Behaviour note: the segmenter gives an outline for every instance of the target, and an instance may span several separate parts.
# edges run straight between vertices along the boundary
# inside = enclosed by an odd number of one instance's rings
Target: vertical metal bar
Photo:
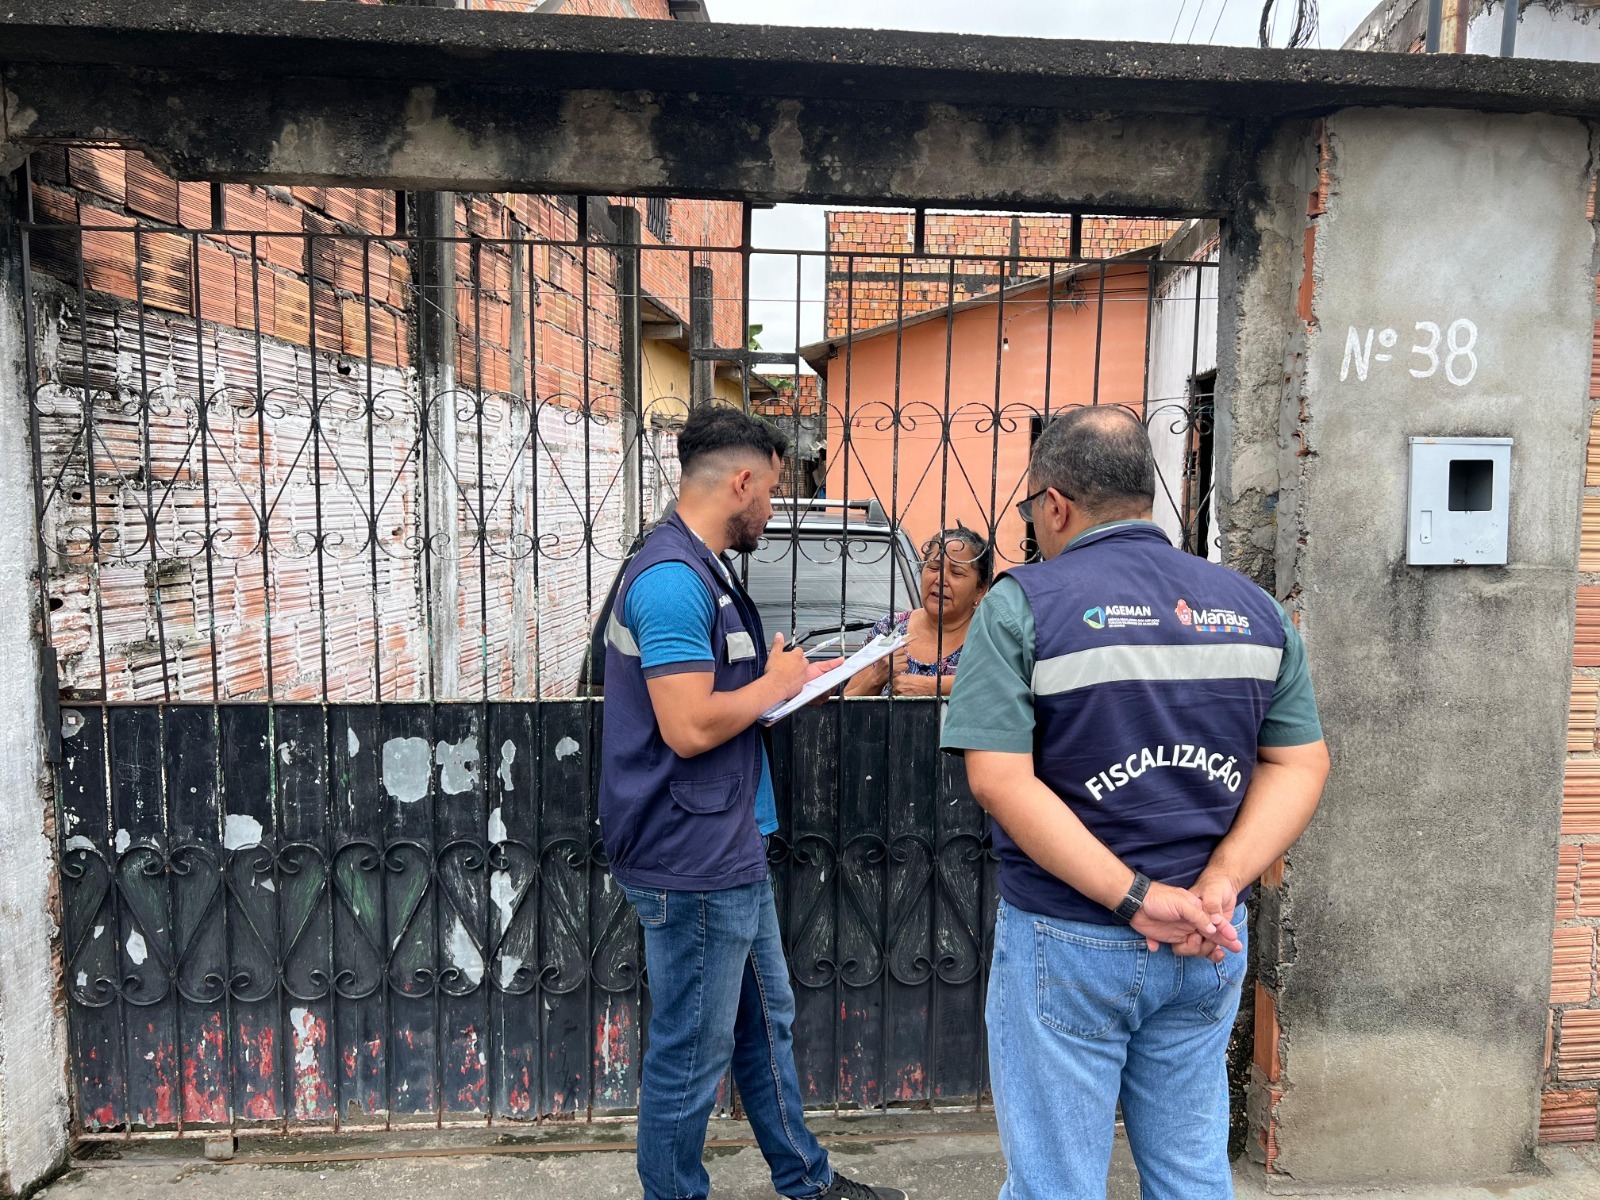
[[[643,501],[643,446],[641,262],[643,241],[639,211],[631,205],[615,205],[609,210],[616,233],[615,247],[618,258],[620,344],[620,395],[623,468],[624,538],[630,543],[646,523]]]
[[[1144,337],[1143,374],[1141,409],[1140,414],[1141,421],[1148,421],[1149,403],[1151,351],[1151,332],[1153,324],[1154,304],[1158,266],[1152,262],[1147,265],[1147,289]]]
[[[841,421],[841,498],[845,545],[849,537],[849,493],[853,371],[855,269],[856,255],[852,252],[846,254],[845,363],[843,410]],[[840,964],[840,940],[843,915],[845,911],[843,804],[834,803],[834,846],[837,856],[834,872],[834,908],[832,962]],[[834,995],[831,1009],[833,1038],[831,1062],[834,1073],[835,1115],[841,1110],[844,1087],[841,1055],[844,1029],[843,972],[836,968],[833,973]],[[846,786],[843,753],[836,753],[834,764],[834,796],[843,798]],[[844,714],[848,704],[834,704],[836,738],[841,749],[845,735]],[[840,624],[844,624],[845,588],[841,570],[840,597]],[[831,269],[832,258],[826,260]]]
[[[40,655],[54,656],[48,590],[49,569],[44,534],[46,516],[43,484],[44,468],[38,404],[39,366],[37,359],[37,331],[35,327],[30,237],[27,228],[19,231],[23,326],[25,386],[28,408],[28,423],[32,454],[34,507],[34,534],[42,634]],[[46,670],[41,672],[41,681],[48,681],[53,673]],[[9,236],[11,230],[0,224],[0,236]],[[43,697],[46,713],[53,697]],[[31,192],[28,179],[23,179],[24,186]],[[86,424],[85,439],[89,436]]]
[[[257,431],[256,447],[259,489],[259,546],[261,558],[261,591],[263,607],[263,632],[265,655],[266,698],[269,705],[275,700],[274,658],[272,645],[270,515],[273,506],[268,501],[266,466],[267,455],[266,402],[261,325],[260,264],[258,237],[252,233],[249,238],[249,251],[251,264],[254,335],[255,400]]]
[[[1515,47],[1518,24],[1520,17],[1521,0],[1502,0],[1503,6],[1501,34],[1499,52],[1499,57],[1510,58],[1515,56]]]
[[[583,366],[582,392],[584,420],[584,501],[585,597],[586,611],[593,611],[594,597],[593,569],[594,545],[594,518],[592,510],[592,455],[591,442],[593,423],[591,384],[591,338],[589,197],[581,197],[578,217],[578,232],[581,253],[580,266]],[[584,1055],[587,1115],[592,1120],[595,1085],[593,1052]],[[584,853],[584,908],[592,923],[589,900],[592,895],[593,853]],[[584,970],[584,1012],[586,1021],[593,1015],[593,971]],[[592,948],[592,924],[589,944],[586,949]]]
[[[891,443],[890,510],[889,514],[891,527],[898,530],[901,520],[899,497],[900,454],[902,424],[904,417],[902,387],[902,378],[905,323],[905,258],[897,258],[894,374],[893,378]],[[897,571],[890,570],[889,609],[891,615],[897,611],[896,592],[899,581]],[[850,545],[847,538],[841,567],[847,572],[850,560]],[[841,612],[841,627],[844,622]]]
[[[486,403],[483,379],[482,296],[483,287],[482,272],[483,245],[480,239],[471,242],[470,275],[473,304],[474,374],[474,403],[476,446],[476,477],[477,509],[475,521],[478,560],[480,672],[481,697],[486,701],[489,696],[489,657],[488,602],[489,588],[487,562],[488,516],[486,507],[484,410]]]
[[[952,256],[948,261],[947,285],[945,353],[940,448],[941,457],[939,522],[941,529],[949,524],[948,500],[952,431],[951,405],[953,378],[953,346],[955,322],[956,288],[956,259]]]
[[[326,704],[329,698],[328,622],[325,559],[325,538],[321,469],[323,400],[318,360],[317,319],[316,236],[307,233],[305,248],[309,304],[308,341],[311,395],[310,436],[312,447],[312,481],[314,516],[319,643],[318,648],[321,679],[321,701]]]
[[[435,549],[432,542],[435,492],[432,461],[437,449],[429,436],[433,421],[430,385],[433,371],[441,368],[437,361],[438,349],[432,344],[439,337],[429,328],[429,280],[438,267],[428,265],[429,241],[421,235],[424,224],[418,206],[418,235],[412,240],[413,260],[417,265],[415,276],[416,314],[416,347],[418,400],[416,433],[421,535],[418,544],[421,557],[423,622],[428,642],[425,667],[425,698],[430,700],[440,693],[436,622],[438,603],[434,565]],[[391,1034],[385,1014],[385,1034]]]
[[[529,299],[526,309],[527,337],[529,361],[529,442],[528,465],[530,489],[529,504],[531,543],[531,570],[534,599],[534,621],[532,677],[534,698],[542,698],[542,632],[543,596],[540,586],[540,543],[538,454],[541,441],[541,405],[538,389],[538,344],[537,331],[538,279],[534,257],[535,243],[530,240],[526,245],[526,276],[529,282]]]
[[[1188,411],[1185,442],[1188,442],[1188,431],[1195,431],[1199,417],[1196,404],[1197,396],[1196,380],[1198,372],[1198,349],[1200,337],[1204,275],[1203,269],[1197,266],[1192,269],[1195,288],[1195,297],[1191,346],[1191,363],[1186,390],[1186,407]],[[1191,523],[1189,498],[1193,490],[1186,478],[1184,484],[1185,509],[1182,530],[1189,551],[1205,558],[1205,548],[1196,542],[1197,525]],[[1199,502],[1196,495],[1193,518],[1197,521]],[[1147,329],[1147,341],[1153,337],[1153,331]],[[1187,467],[1187,453],[1185,453],[1185,466]]]
[[[1054,323],[1057,274],[1055,261],[1046,264],[1048,275],[1047,283],[1044,382],[1041,422],[1047,425],[1050,418],[1053,378]]]
[[[1003,366],[1007,343],[1005,314],[1006,260],[997,260],[997,283],[994,403],[992,418],[991,453],[991,467],[998,463],[998,454],[1004,410],[1003,381]],[[990,469],[990,494],[986,522],[987,534],[993,541],[1001,519],[998,509],[998,471]]]
[[[584,573],[585,582],[584,597],[586,612],[593,611],[594,595],[594,568],[595,518],[592,507],[593,433],[594,422],[592,388],[590,276],[590,199],[581,195],[578,199],[577,224],[580,258],[581,342],[582,356],[581,407],[583,418],[583,476],[584,488],[583,525]]]
[[[378,551],[379,536],[376,485],[374,360],[372,342],[372,308],[375,301],[372,291],[371,268],[372,239],[366,236],[362,241],[362,302],[364,329],[365,400],[367,471],[367,526],[373,648],[373,700],[381,702],[383,695],[383,626],[381,614]]]
[[[197,375],[197,435],[200,445],[205,564],[207,597],[207,631],[210,656],[211,698],[214,706],[220,699],[221,694],[216,627],[214,540],[216,532],[213,522],[209,468],[209,444],[211,440],[201,313],[201,284],[198,234],[190,234],[191,250],[191,304]]]
[[[91,385],[83,233],[80,227],[75,237],[75,298],[78,322],[83,421],[87,485],[89,499],[91,564],[89,585],[93,601],[95,634],[101,702],[110,698],[104,619],[104,597],[101,585],[102,545],[99,523],[99,501],[95,449],[96,435],[93,390]],[[40,588],[47,587],[48,573],[44,556],[43,529],[44,512],[39,500],[42,471],[42,449],[38,432],[30,426],[35,455],[37,536],[40,555]],[[25,323],[32,318],[31,274],[26,236],[23,241]],[[37,366],[30,360],[27,365],[29,381],[38,379]],[[29,355],[36,353],[34,336],[27,336],[26,350]],[[50,612],[47,598],[42,594],[43,612]],[[31,411],[30,420],[36,424],[38,413]]]
[[[1428,0],[1424,49],[1426,53],[1433,54],[1438,53],[1440,49],[1440,40],[1443,12],[1443,0]]]
[[[798,595],[800,508],[799,501],[801,489],[797,480],[795,513],[797,518],[791,521],[789,555],[791,579],[790,584],[789,628],[792,633],[803,634],[798,628]],[[803,275],[804,257],[798,253],[794,255],[795,267],[795,325],[797,350],[801,343],[803,312]],[[799,358],[797,352],[793,387],[794,399],[795,428],[798,434],[801,422]],[[819,402],[819,424],[825,429],[827,424],[822,421],[821,406]],[[794,757],[790,756],[790,769],[792,774]],[[821,393],[819,377],[819,398]]]
[[[164,701],[171,702],[171,692],[161,591],[151,441],[151,400],[148,382],[148,369],[142,230],[136,225],[133,230],[138,358],[141,465],[145,498],[144,522],[150,569],[150,591],[155,622]]]
[[[442,1127],[445,1090],[443,1051],[445,1036],[443,990],[441,982],[443,928],[442,880],[439,864],[439,849],[445,840],[440,824],[439,783],[430,775],[427,798],[429,816],[427,854],[427,897],[431,901],[432,923],[432,970],[429,993],[432,1004],[432,1045],[433,1057],[431,1082],[435,1093],[435,1128]],[[428,705],[428,732],[430,745],[439,745],[438,722],[439,698],[433,698]]]
[[[753,207],[746,200],[741,206],[740,277],[740,303],[739,344],[742,349],[749,349],[751,248],[753,225]],[[750,379],[752,372],[751,364],[747,360],[741,363],[741,395],[743,409],[747,414],[750,409]]]
[[[1096,307],[1096,324],[1091,406],[1098,406],[1099,400],[1106,292],[1106,261],[1102,259],[1099,264]]]
[[[521,463],[531,444],[531,406],[528,400],[528,378],[525,289],[528,284],[522,255],[527,230],[513,213],[507,217],[511,238],[507,246],[510,294],[508,313],[508,422],[515,451],[508,464],[504,485],[510,496],[510,539],[507,556],[512,589],[509,619],[511,623],[512,694],[519,698],[527,695],[529,686],[528,653],[530,648],[524,635],[528,620],[525,556],[520,552],[522,525],[528,515],[521,490]],[[519,428],[519,419],[530,428]]]
[[[882,942],[880,979],[881,1013],[877,1075],[880,1091],[880,1107],[887,1113],[891,1093],[889,1081],[892,982],[890,898],[894,880],[893,821],[887,803],[880,814],[884,869],[879,919],[879,933]],[[906,259],[901,255],[897,260],[892,442],[891,446],[890,513],[891,540],[888,545],[890,570],[889,611],[891,621],[898,608],[895,598],[900,572],[895,569],[893,532],[900,528],[901,519],[899,498],[900,442],[904,417],[902,375],[905,323],[905,291]],[[901,709],[893,699],[892,679],[887,731],[891,741]],[[896,769],[892,745],[885,745],[886,772],[892,774]],[[850,562],[850,540],[846,538],[842,566],[847,572]],[[935,632],[936,644],[942,644],[942,621]]]
[[[1078,259],[1082,257],[1082,214],[1074,212],[1069,217],[1069,258]]]
[[[926,208],[919,206],[914,210],[913,241],[913,254],[920,257],[926,253]]]

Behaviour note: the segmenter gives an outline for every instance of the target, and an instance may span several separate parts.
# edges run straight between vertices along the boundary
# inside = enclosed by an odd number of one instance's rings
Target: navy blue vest
[[[664,562],[686,563],[702,579],[716,603],[712,639],[715,691],[733,691],[755,681],[766,668],[764,633],[754,605],[728,572],[726,579],[710,549],[674,514],[653,531],[623,574],[608,624],[599,813],[603,841],[614,876],[630,886],[688,891],[724,890],[767,878],[765,845],[756,824],[754,804],[762,773],[763,739],[758,725],[692,759],[679,757],[662,739],[650,699],[638,649],[622,618],[631,584],[648,568]]]
[[[1023,566],[1010,572],[1027,597],[1037,629],[1034,677],[1035,772],[1121,861],[1159,882],[1189,887],[1232,824],[1255,766],[1258,734],[1271,703],[1286,637],[1281,611],[1271,598],[1245,576],[1174,548],[1157,525],[1143,522],[1091,530],[1052,560]],[[1037,866],[996,826],[1002,895],[1017,908],[1058,918],[1108,924],[1118,921],[1108,910]]]

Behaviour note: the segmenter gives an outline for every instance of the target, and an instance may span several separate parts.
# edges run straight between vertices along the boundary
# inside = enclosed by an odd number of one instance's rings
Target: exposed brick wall
[[[422,484],[417,381],[411,370],[417,306],[409,246],[395,235],[396,196],[377,190],[224,186],[217,215],[208,183],[178,183],[137,151],[52,147],[33,159],[35,219],[47,225],[104,227],[33,235],[34,267],[56,298],[44,332],[41,421],[47,477],[60,482],[48,505],[53,631],[65,686],[112,699],[243,699],[271,696],[280,699],[409,699],[427,694],[427,628],[419,547]],[[579,211],[572,197],[468,195],[457,199],[457,313],[457,438],[449,474],[457,491],[461,695],[569,694],[575,680],[595,607],[609,584],[621,544],[620,325],[616,253],[601,242],[574,247]],[[641,270],[648,293],[687,318],[689,253],[666,246],[738,245],[742,212],[737,204],[676,199],[667,203],[670,243],[647,232]],[[743,344],[739,256],[700,253],[713,270],[717,343]],[[94,411],[93,472],[81,436],[85,402]],[[255,419],[257,388],[271,396],[269,420]],[[207,438],[198,438],[202,393],[209,393]],[[268,548],[259,550],[261,513],[271,510]],[[363,552],[370,526],[377,530],[377,565]],[[649,486],[659,492],[671,473],[652,467]],[[155,399],[143,415],[137,397],[147,390]],[[75,304],[80,269],[86,304]]]
[[[772,397],[753,401],[752,410],[760,415],[771,416],[818,416],[821,412],[821,377],[814,374],[784,376],[768,376],[778,387],[778,393]]]
[[[1288,929],[1273,923],[1261,931],[1271,935],[1258,937],[1256,944],[1258,978],[1255,982],[1253,1056],[1249,1072],[1247,1151],[1271,1174],[1276,1172],[1277,1145],[1276,1136],[1277,1106],[1292,1083],[1292,1063],[1277,1016],[1277,981],[1292,955],[1293,939]],[[1297,305],[1298,315],[1309,331],[1314,324],[1313,298],[1316,239],[1321,218],[1326,214],[1331,182],[1331,152],[1325,127],[1319,121],[1316,134],[1319,157],[1317,186],[1308,194]],[[1292,850],[1266,870],[1258,888],[1263,898],[1278,892],[1272,908],[1281,912],[1290,903],[1280,895],[1291,882],[1290,861]],[[1291,432],[1299,458],[1307,456],[1304,406]],[[1297,590],[1284,600],[1286,609],[1298,627],[1300,598]],[[1286,366],[1292,377],[1300,375],[1300,350]]]
[[[1550,1018],[1541,1135],[1546,1142],[1593,1142],[1600,1132],[1600,987],[1597,937],[1600,933],[1600,756],[1597,752],[1597,710],[1600,706],[1600,409],[1591,427],[1583,500],[1574,662],[1558,864]],[[1597,321],[1590,391],[1591,403],[1600,399],[1600,325]],[[1594,220],[1594,199],[1591,193],[1589,217]]]
[[[927,214],[924,235],[925,258],[902,260],[881,255],[911,253],[914,247],[914,216],[909,213],[873,211],[831,211],[827,213],[827,311],[825,335],[830,338],[856,332],[972,298],[1018,280],[1046,275],[1052,267],[1048,260],[1068,257],[1071,249],[1071,220],[1064,216],[1013,216],[972,214]],[[1108,257],[1160,243],[1177,231],[1182,222],[1141,218],[1084,217],[1081,232],[1081,255],[1091,258]],[[938,255],[978,255],[981,260],[940,259]]]

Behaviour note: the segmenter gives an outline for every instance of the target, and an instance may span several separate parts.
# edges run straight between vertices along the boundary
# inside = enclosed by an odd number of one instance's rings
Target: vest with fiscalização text
[[[1088,531],[1055,558],[1009,571],[1026,596],[1036,627],[1036,658],[1033,674],[1035,771],[1096,837],[1129,866],[1156,881],[1186,887],[1195,882],[1219,840],[1229,831],[1254,771],[1259,732],[1270,707],[1287,636],[1281,610],[1267,593],[1238,573],[1177,549],[1153,522],[1134,522]],[[1059,918],[1111,925],[1114,914],[1032,862],[1000,828],[994,828],[1002,895],[1017,908]]]

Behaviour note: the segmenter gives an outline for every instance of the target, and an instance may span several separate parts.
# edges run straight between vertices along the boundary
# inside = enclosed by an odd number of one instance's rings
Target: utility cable
[[[1212,30],[1207,40],[1207,44],[1214,44],[1218,29],[1219,29],[1228,6],[1229,0],[1223,0],[1219,13]]]

